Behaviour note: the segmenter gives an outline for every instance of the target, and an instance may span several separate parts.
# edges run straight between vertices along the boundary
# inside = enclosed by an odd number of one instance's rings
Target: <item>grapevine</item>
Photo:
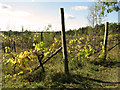
[[[48,49],[45,45],[45,43],[41,42],[37,44],[33,43],[33,46],[36,48],[27,50],[21,52],[17,54],[18,53],[11,52],[8,56],[7,54],[7,57],[9,57],[10,54],[10,56],[11,58],[6,58],[6,52],[3,56],[4,56],[3,59],[5,65],[10,64],[11,64],[12,67],[14,67],[14,71],[13,69],[14,73],[11,75],[9,76],[12,77],[22,74],[23,74],[27,72],[31,72],[33,67],[30,66],[30,62],[35,62],[37,59],[36,52],[40,54],[43,52],[44,56],[43,60],[49,55],[57,49],[54,48],[57,48],[61,43],[61,41],[60,41],[55,38],[54,37],[54,42]],[[4,48],[8,51],[10,48],[8,47]],[[19,67],[19,70],[17,70],[17,73],[15,69],[17,68],[17,67]]]

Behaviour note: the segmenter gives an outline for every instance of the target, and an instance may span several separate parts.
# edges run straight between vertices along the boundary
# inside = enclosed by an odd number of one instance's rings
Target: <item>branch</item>
[[[118,43],[109,49],[107,50],[110,51],[111,50],[115,47],[120,44],[120,42],[118,42]]]
[[[48,59],[44,60],[46,61],[42,63],[42,65],[46,63],[48,61],[60,51],[62,50],[62,47],[60,47],[60,48],[56,50],[53,54],[46,58]],[[30,72],[31,73],[35,71],[41,67],[41,65],[38,65],[35,69]]]
[[[120,42],[117,43],[117,44],[112,47],[107,50],[110,51],[118,45],[120,44]],[[87,57],[89,57],[95,54],[100,52],[102,49],[101,49],[97,51],[93,54],[91,54]]]

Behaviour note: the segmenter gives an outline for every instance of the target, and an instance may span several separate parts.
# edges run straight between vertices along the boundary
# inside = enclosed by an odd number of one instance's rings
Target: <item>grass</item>
[[[86,89],[99,88],[118,88],[120,85],[120,81],[119,77],[120,71],[120,62],[118,57],[118,53],[116,53],[117,49],[118,48],[114,48],[114,49],[109,52],[108,51],[107,59],[103,64],[102,60],[104,59],[98,58],[98,55],[94,55],[89,58],[81,58],[80,60],[75,57],[76,55],[77,54],[73,52],[73,53],[68,55],[69,67],[70,74],[67,77],[64,72],[64,66],[62,58],[62,52],[61,52],[55,56],[49,61],[44,65],[45,71],[44,73],[43,73],[41,68],[40,68],[31,74],[26,73],[23,75],[12,77],[8,76],[13,73],[13,68],[10,64],[6,65],[3,64],[3,69],[2,80],[3,78],[2,84],[3,88],[34,88],[38,89],[47,88],[45,89],[52,88],[65,88],[63,89],[72,88]],[[35,62],[31,62],[30,65],[33,69],[34,68],[38,65],[38,61],[33,61]],[[100,48],[99,44],[94,47],[96,48]],[[102,37],[100,36],[98,41],[102,40]],[[18,71],[20,67],[17,67],[16,70]],[[109,46],[113,46],[111,42]],[[84,44],[85,43],[86,40],[83,40]],[[80,46],[84,46],[85,45],[83,44]],[[71,38],[76,38],[72,36]],[[86,37],[85,35],[84,37]],[[79,38],[78,36],[77,38]],[[115,41],[114,43],[116,43]],[[69,41],[69,38],[68,39]],[[94,41],[93,42],[94,44]]]
[[[4,78],[5,76],[3,73],[3,88],[65,88],[79,88],[84,89],[89,88],[116,88],[120,85],[120,81],[118,77],[120,66],[119,68],[116,64],[112,65],[115,67],[110,67],[110,63],[108,66],[100,65],[96,65],[92,63],[89,62],[84,65],[81,67],[75,67],[73,68],[69,67],[70,69],[70,75],[68,76],[64,74],[64,67],[62,63],[59,62],[61,61],[55,62],[54,61],[54,66],[52,62],[53,61],[49,62],[45,65],[44,64],[45,69],[45,73],[42,72],[42,69],[40,69],[31,74],[27,74],[19,76],[18,76],[11,78]],[[113,63],[118,63],[116,62],[115,62]]]
[[[7,73],[8,71],[12,73],[12,69],[10,65],[3,65],[3,69],[2,80],[3,78],[2,84],[3,88],[35,88],[39,89],[46,88],[65,88],[63,89],[72,88],[86,89],[99,88],[118,88],[120,84],[119,73],[120,75],[120,64],[119,66],[120,61],[114,57],[110,57],[111,54],[108,54],[107,60],[103,63],[99,61],[101,61],[101,59],[97,58],[97,60],[90,58],[83,58],[84,63],[79,60],[73,59],[75,60],[70,60],[70,59],[68,56],[69,64],[70,75],[68,76],[64,74],[64,65],[62,59],[62,53],[59,53],[59,54],[55,56],[49,61],[44,65],[45,71],[44,73],[43,73],[41,68],[31,74],[26,73],[26,74],[10,78],[8,73]],[[32,68],[34,65],[34,67],[38,65],[34,64],[32,64]],[[8,69],[9,67],[9,71]]]

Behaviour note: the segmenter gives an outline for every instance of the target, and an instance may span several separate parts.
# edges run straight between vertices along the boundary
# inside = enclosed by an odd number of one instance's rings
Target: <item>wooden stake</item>
[[[47,62],[54,56],[63,49],[62,48],[61,46],[60,48],[56,50],[53,54],[48,57],[47,58],[42,64],[43,65]],[[37,67],[30,72],[31,73],[35,71],[41,67],[43,66],[39,65]]]
[[[41,41],[43,41],[43,32],[41,32]]]
[[[16,52],[15,41],[13,41],[13,44],[14,52]]]
[[[23,36],[24,28],[22,25],[22,51],[23,49],[23,42],[24,44],[23,40]]]
[[[64,16],[64,9],[62,8],[60,8],[61,16],[61,24],[62,28],[61,33],[61,38],[62,42],[63,54],[64,66],[66,75],[67,74],[69,74],[68,64],[67,55],[66,40],[65,33],[65,29]]]
[[[105,50],[104,55],[104,60],[106,60],[107,54],[107,46],[108,34],[108,22],[105,23],[105,28],[104,41],[104,52]]]
[[[10,39],[11,35],[11,30],[7,33],[9,34],[9,37]],[[9,47],[11,48],[11,40],[9,39]]]

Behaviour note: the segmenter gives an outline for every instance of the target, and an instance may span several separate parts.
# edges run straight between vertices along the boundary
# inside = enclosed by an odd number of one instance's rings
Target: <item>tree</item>
[[[114,11],[118,12],[120,10],[119,3],[118,4],[117,0],[98,0],[98,2],[94,2],[96,3],[92,5],[89,10],[90,12],[90,13],[87,18],[88,18],[88,20],[92,26],[93,27],[97,24],[101,24],[101,22],[102,22],[104,17],[109,13],[113,12]]]
[[[92,6],[89,8],[90,12],[90,13],[87,18],[92,27],[94,27],[95,22],[95,18],[94,7]]]
[[[91,7],[90,5],[89,12],[90,10],[88,17],[87,18],[89,22],[92,27],[95,27],[96,24],[101,24],[103,20],[104,17],[101,13],[100,15],[101,10],[101,6],[102,4],[98,2],[95,2]]]
[[[110,2],[107,1],[109,0],[102,0],[98,2],[102,4],[101,7],[102,10],[101,13],[103,15],[106,13],[104,12],[111,13],[113,11],[114,11],[118,12],[120,9],[118,4],[120,4],[116,1],[118,0],[110,0]]]

